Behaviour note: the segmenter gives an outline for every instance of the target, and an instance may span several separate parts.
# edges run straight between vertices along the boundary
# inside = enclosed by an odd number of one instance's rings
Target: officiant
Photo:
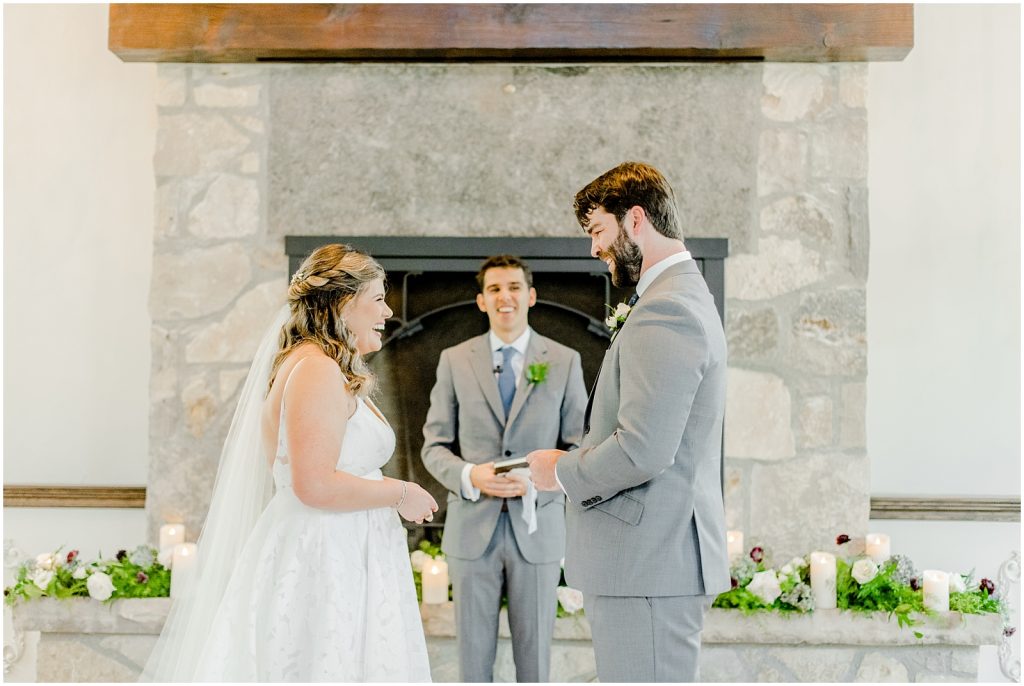
[[[527,469],[510,467],[532,450],[546,448],[575,449],[581,440],[586,396],[579,353],[531,330],[527,315],[537,299],[529,266],[516,256],[502,255],[487,258],[477,275],[477,306],[488,315],[490,331],[441,352],[425,425],[422,459],[429,472],[449,490],[442,549],[447,557],[452,580],[461,682],[492,682],[496,651],[502,594],[506,595],[517,682],[543,682],[549,679],[550,655],[565,539],[563,493],[538,493],[529,481]]]

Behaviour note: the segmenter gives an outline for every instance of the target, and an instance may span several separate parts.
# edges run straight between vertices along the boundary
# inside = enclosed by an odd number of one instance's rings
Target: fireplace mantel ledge
[[[835,610],[822,610],[806,615],[782,615],[775,613],[757,613],[745,616],[741,611],[712,609],[706,619],[701,642],[709,644],[836,645],[954,645],[965,646],[998,645],[1002,635],[1002,621],[1000,615],[963,615],[951,612],[929,617],[917,617],[923,622],[911,628],[899,627],[894,616],[891,620],[885,613],[863,615]],[[45,598],[18,604],[13,611],[14,626],[17,630],[50,633],[134,634],[158,634],[171,605],[168,598],[122,600],[105,603],[83,598],[59,599]],[[455,636],[452,604],[422,606],[425,631],[428,636],[442,638]],[[557,619],[554,638],[561,640],[590,640],[590,628],[584,616]],[[508,638],[507,617],[502,611],[500,634]],[[921,632],[924,636],[918,640],[913,631]]]

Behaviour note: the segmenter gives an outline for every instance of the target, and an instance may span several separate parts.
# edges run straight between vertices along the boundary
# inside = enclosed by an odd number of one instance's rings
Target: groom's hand
[[[494,461],[483,464],[475,465],[470,472],[470,479],[473,486],[485,494],[495,497],[508,498],[518,497],[526,494],[526,486],[519,481],[509,479],[503,474],[494,474]]]
[[[534,451],[528,454],[526,458],[529,465],[531,479],[539,491],[561,491],[555,476],[555,470],[558,460],[566,451],[552,449]]]

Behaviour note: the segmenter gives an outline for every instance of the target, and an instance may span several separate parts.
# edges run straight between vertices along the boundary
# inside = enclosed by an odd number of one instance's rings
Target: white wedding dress
[[[387,508],[350,512],[332,512],[303,505],[292,490],[287,435],[282,408],[277,454],[273,467],[275,493],[245,544],[217,612],[195,672],[195,681],[359,682],[363,681],[430,682],[428,658],[407,548],[407,536],[395,510]],[[392,430],[361,397],[347,427],[336,469],[370,480],[382,479],[381,468],[390,458],[396,443]]]

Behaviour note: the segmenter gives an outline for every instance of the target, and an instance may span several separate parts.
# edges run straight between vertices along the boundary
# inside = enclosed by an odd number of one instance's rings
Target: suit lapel
[[[494,374],[493,357],[488,341],[488,335],[484,334],[476,339],[471,350],[471,364],[474,372],[483,394],[499,423],[505,424],[504,411]]]
[[[531,329],[530,341],[528,345],[523,365],[523,373],[514,396],[506,426],[510,426],[518,415],[536,384],[528,382],[526,378],[526,373],[530,364],[547,362],[548,350],[546,344],[539,334]]]

